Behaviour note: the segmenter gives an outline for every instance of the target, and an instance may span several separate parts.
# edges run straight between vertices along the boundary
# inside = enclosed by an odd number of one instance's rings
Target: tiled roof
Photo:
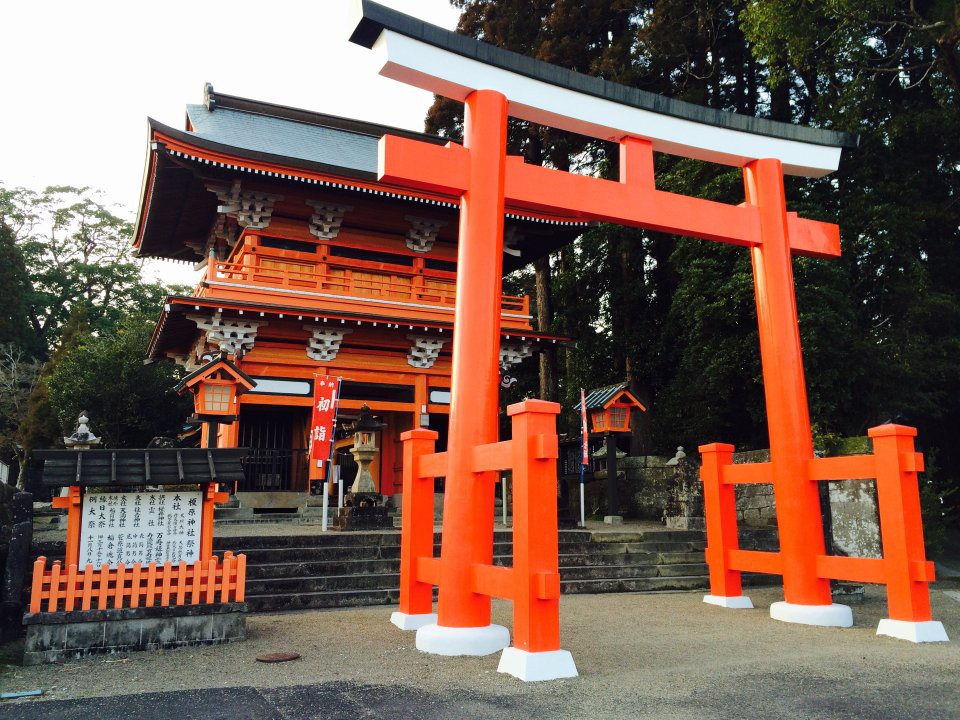
[[[610,399],[628,387],[626,383],[621,383],[599,388],[586,393],[585,402],[588,410],[599,407],[603,407]],[[578,403],[575,409],[580,410],[580,404]]]
[[[187,115],[196,135],[204,139],[241,149],[341,167],[367,173],[377,173],[377,146],[380,135],[368,135],[337,128],[237,110],[232,108],[218,106],[211,110],[204,105],[187,105]]]

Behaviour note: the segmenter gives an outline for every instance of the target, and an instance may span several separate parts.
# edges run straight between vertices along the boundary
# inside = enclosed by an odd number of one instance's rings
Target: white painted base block
[[[611,525],[623,525],[623,517],[618,515],[616,516],[604,516],[604,523]]]
[[[417,650],[433,654],[448,656],[485,656],[504,649],[510,645],[510,634],[506,627],[493,624],[481,627],[453,627],[441,626],[435,623],[426,625],[417,630],[416,639]]]
[[[437,614],[433,613],[417,614],[410,614],[397,611],[392,613],[390,621],[397,627],[402,630],[417,630],[425,625],[437,623]]]
[[[747,596],[743,595],[737,596],[717,596],[708,594],[704,596],[703,601],[705,603],[721,607],[735,609],[750,609],[754,608],[751,599]]]
[[[835,603],[830,605],[803,605],[780,601],[772,604],[770,610],[770,617],[781,621],[800,624],[830,627],[851,627],[853,623],[852,610],[847,606]]]
[[[498,672],[506,673],[526,682],[551,680],[579,676],[571,652],[563,650],[531,653],[514,647],[508,647],[503,650],[498,667]]]
[[[916,643],[931,642],[949,642],[949,639],[941,622],[935,621],[916,622],[888,619],[880,619],[876,635],[883,635]]]

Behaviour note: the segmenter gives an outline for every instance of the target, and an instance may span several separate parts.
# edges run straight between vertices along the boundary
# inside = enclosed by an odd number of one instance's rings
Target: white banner
[[[170,491],[139,493],[91,493],[84,496],[83,503],[79,571],[89,562],[97,569],[105,563],[112,567],[122,562],[128,568],[139,561],[144,567],[151,562],[161,564],[168,560],[175,564],[182,560],[191,563],[199,559],[202,495],[200,491]]]

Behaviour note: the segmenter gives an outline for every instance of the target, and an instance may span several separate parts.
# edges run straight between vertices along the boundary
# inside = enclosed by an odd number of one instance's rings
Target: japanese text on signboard
[[[89,564],[99,568],[105,563],[113,567],[122,562],[127,568],[137,562],[142,564],[185,561],[191,563],[199,558],[202,494],[198,491],[142,493],[91,493],[84,496],[83,504],[79,567]]]

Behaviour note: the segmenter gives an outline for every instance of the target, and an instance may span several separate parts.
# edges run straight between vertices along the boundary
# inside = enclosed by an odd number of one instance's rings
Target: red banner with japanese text
[[[330,459],[336,424],[337,404],[340,386],[340,378],[317,375],[314,381],[314,391],[311,429],[309,439],[309,454],[311,467],[323,467],[325,461]]]
[[[585,402],[585,393],[583,388],[581,388],[581,430],[582,452],[582,465],[585,466],[589,464],[589,445],[587,419],[587,412]]]

